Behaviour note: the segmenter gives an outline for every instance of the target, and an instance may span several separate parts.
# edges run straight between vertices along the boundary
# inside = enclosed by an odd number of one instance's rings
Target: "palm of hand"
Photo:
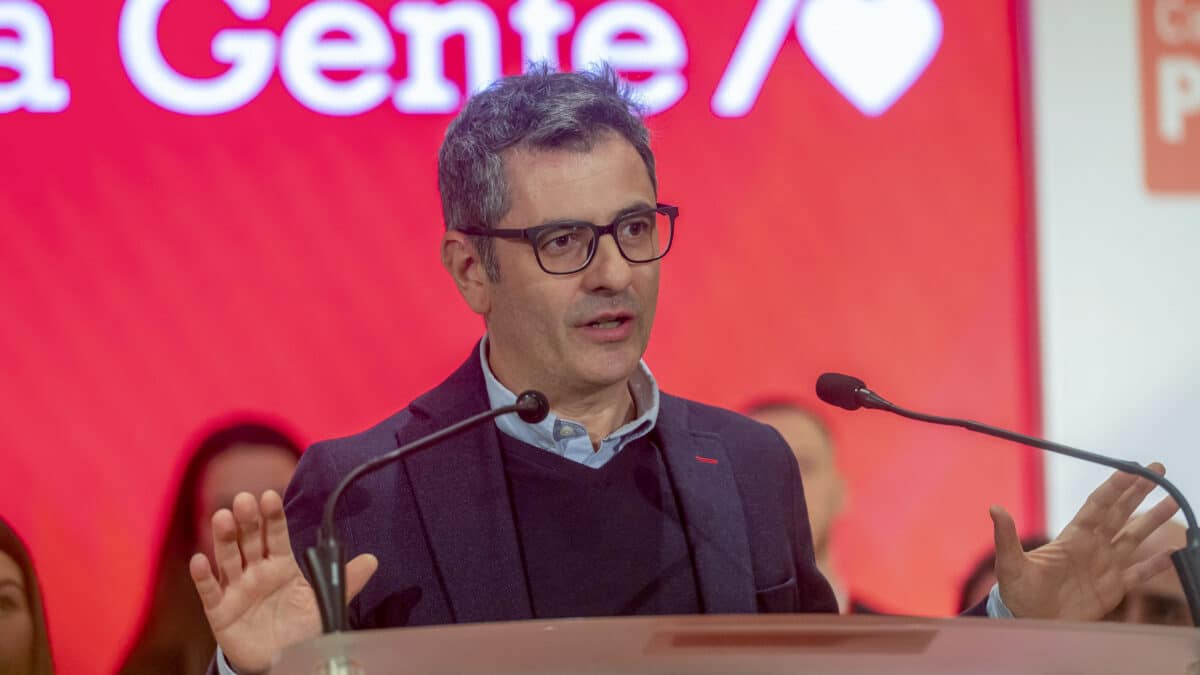
[[[1179,507],[1168,497],[1144,513],[1131,518],[1132,514],[1154,487],[1151,481],[1117,471],[1092,493],[1084,505],[1060,535],[1048,544],[1028,553],[1022,551],[1014,521],[1001,507],[993,507],[991,513],[995,527],[996,557],[996,576],[1004,603],[1014,616],[1022,618],[1044,618],[1086,621],[1100,619],[1118,605],[1128,590],[1170,567],[1169,553],[1165,552],[1137,563],[1132,559],[1136,547],[1176,512]],[[1147,468],[1159,474],[1165,473],[1161,464],[1152,464]]]
[[[1116,559],[1115,550],[1094,531],[1087,531],[1072,525],[1052,542],[1026,554],[1022,563],[1013,573],[1002,576],[998,565],[997,578],[1004,592],[1002,598],[1014,616],[1029,618],[1053,618],[1069,620],[1087,620],[1103,616],[1120,602],[1125,593],[1120,572],[1123,561]]]
[[[214,556],[222,578],[218,580],[207,558],[197,553],[190,562],[190,572],[215,638],[229,663],[241,673],[264,672],[284,647],[320,634],[320,616],[314,592],[302,575],[293,557],[282,501],[276,492],[267,491],[258,502],[248,492],[235,496],[232,512],[225,508],[213,515]],[[377,560],[371,554],[361,554],[346,565],[347,602],[361,590],[377,568]]]
[[[221,603],[207,612],[214,636],[230,662],[238,664],[240,669],[252,672],[267,670],[275,654],[284,647],[320,634],[320,620],[315,595],[290,555],[262,560],[244,570],[240,579],[226,587]]]

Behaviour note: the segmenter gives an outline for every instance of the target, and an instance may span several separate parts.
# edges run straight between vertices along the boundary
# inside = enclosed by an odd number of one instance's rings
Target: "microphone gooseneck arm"
[[[321,616],[323,632],[328,633],[348,630],[346,611],[345,551],[337,537],[334,521],[335,508],[339,498],[350,485],[363,476],[392,462],[409,453],[427,448],[481,423],[500,416],[516,412],[526,423],[536,423],[545,418],[550,410],[545,395],[530,389],[520,394],[515,404],[484,411],[406,445],[399,447],[359,465],[345,475],[326,499],[316,545],[306,549],[305,561],[313,585]]]
[[[970,420],[930,415],[906,409],[891,403],[865,387],[858,390],[863,407],[885,410],[910,419],[935,424],[962,428],[1086,461],[1103,465],[1123,472],[1137,475],[1153,482],[1164,489],[1178,504],[1187,522],[1189,530],[1199,530],[1195,516],[1190,505],[1180,490],[1164,476],[1158,474],[1133,461],[1116,459],[1069,446],[1018,433]],[[1195,543],[1200,546],[1200,538]]]
[[[1171,558],[1184,590],[1195,626],[1200,627],[1200,529],[1191,505],[1182,493],[1171,481],[1133,461],[1117,459],[970,420],[925,414],[897,406],[872,391],[859,379],[834,373],[826,373],[817,380],[817,395],[825,402],[850,410],[862,407],[882,410],[918,421],[940,425],[957,427],[1105,466],[1144,478],[1163,488],[1179,506],[1187,522],[1186,547],[1172,553]]]

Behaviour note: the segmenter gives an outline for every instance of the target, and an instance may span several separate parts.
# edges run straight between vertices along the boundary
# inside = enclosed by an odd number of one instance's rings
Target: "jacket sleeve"
[[[338,454],[330,441],[313,444],[303,455],[287,489],[284,501],[290,540],[294,558],[307,579],[308,572],[304,563],[304,552],[315,544],[326,499],[343,475],[343,467],[338,466],[337,460]],[[353,530],[344,523],[338,523],[338,534],[345,544],[352,544]]]

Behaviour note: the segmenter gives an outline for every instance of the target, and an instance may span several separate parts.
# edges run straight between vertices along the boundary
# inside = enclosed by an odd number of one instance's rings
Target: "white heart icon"
[[[905,93],[925,70],[940,46],[943,29],[940,12],[932,0],[806,0],[798,14],[796,26],[798,39],[811,60],[826,79],[863,114],[874,117],[886,111]]]

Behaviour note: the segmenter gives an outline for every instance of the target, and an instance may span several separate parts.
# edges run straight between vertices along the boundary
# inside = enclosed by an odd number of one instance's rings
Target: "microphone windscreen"
[[[858,378],[838,373],[824,373],[817,378],[816,387],[817,396],[824,402],[849,410],[858,410],[861,406],[855,391],[865,387],[865,382]]]
[[[548,416],[550,409],[548,400],[544,394],[535,390],[528,390],[523,392],[517,397],[518,415],[525,423],[535,424],[540,422]]]

